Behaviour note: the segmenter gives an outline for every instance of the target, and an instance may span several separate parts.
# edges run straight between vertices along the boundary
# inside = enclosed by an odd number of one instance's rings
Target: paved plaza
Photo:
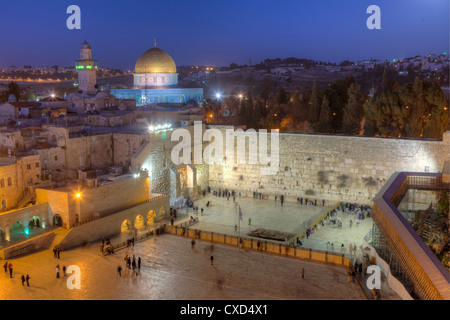
[[[0,272],[0,295],[2,299],[105,299],[208,300],[247,299],[253,300],[276,299],[366,299],[364,292],[357,282],[348,282],[348,269],[338,266],[270,254],[218,244],[214,244],[214,265],[210,264],[210,243],[198,240],[193,251],[191,247],[191,239],[169,235],[163,235],[138,242],[135,246],[117,250],[114,255],[102,256],[99,252],[100,242],[72,250],[63,251],[60,260],[54,258],[51,249],[7,261],[13,264],[13,279],[5,272]],[[262,228],[298,234],[319,217],[335,207],[334,203],[327,206],[306,206],[295,203],[284,203],[283,208],[279,202],[249,198],[233,199],[220,198],[209,195],[194,203],[199,207],[199,222],[191,228],[236,235],[235,226],[238,222],[237,202],[241,207],[243,218],[241,225],[241,235],[245,236],[253,228]],[[344,242],[346,249],[350,243],[359,246],[363,237],[373,224],[371,219],[364,219],[359,226],[350,228],[348,222],[354,216],[342,214],[343,228],[327,225],[322,227],[308,238],[302,239],[303,247],[326,250],[326,243],[334,241],[335,251],[341,253],[340,244]],[[77,265],[81,268],[81,289],[68,290],[65,279],[57,279],[55,269],[57,264],[62,266]],[[137,276],[125,267],[124,258],[126,254],[142,258],[142,266]],[[179,214],[176,224],[187,220],[195,212],[191,209],[178,209]],[[119,243],[130,237],[130,233],[125,232],[112,238],[112,243]],[[20,278],[22,274],[31,276],[31,287],[23,287]],[[123,268],[122,277],[116,272],[119,265]],[[305,281],[301,277],[301,269],[305,268]],[[397,298],[388,289],[388,298]],[[208,209],[205,204],[208,200],[212,205]],[[250,217],[252,225],[247,225]]]
[[[195,206],[199,206],[199,223],[192,228],[226,234],[236,235],[235,226],[238,222],[238,205],[240,205],[243,217],[240,226],[241,236],[248,237],[248,232],[257,228],[261,228],[296,234],[300,234],[319,218],[339,204],[334,202],[326,202],[324,207],[319,200],[317,206],[303,205],[291,202],[285,202],[282,207],[280,201],[256,199],[252,198],[236,197],[235,203],[231,198],[221,198],[209,195],[195,202]],[[350,244],[357,246],[357,253],[361,253],[362,240],[372,227],[373,223],[372,219],[359,220],[359,226],[355,221],[356,216],[342,212],[341,217],[343,224],[342,229],[332,224],[321,227],[307,238],[301,239],[303,248],[332,251],[349,255],[349,249]],[[194,210],[182,208],[180,212],[194,216]],[[326,247],[328,242],[335,244],[333,251],[330,246]],[[206,208],[208,200],[213,206]],[[345,251],[341,251],[341,244],[344,244]],[[350,228],[350,219],[353,223]],[[200,208],[204,209],[203,215]],[[251,225],[248,224],[251,218]]]
[[[113,256],[99,256],[98,243],[90,246],[62,252],[61,259],[54,259],[51,249],[9,261],[13,264],[13,278],[2,271],[0,275],[0,295],[2,299],[140,299],[177,300],[181,299],[208,300],[248,299],[252,300],[283,299],[366,299],[364,294],[357,282],[348,282],[346,268],[272,255],[250,250],[240,250],[235,247],[216,244],[213,251],[214,265],[210,264],[210,243],[198,240],[193,250],[190,239],[171,235],[162,235],[138,243],[133,247],[118,250]],[[57,279],[55,269],[57,264],[61,266],[78,265],[81,270],[81,289],[68,289],[64,278]],[[124,258],[125,254],[142,258],[142,265],[138,277],[125,267]],[[30,287],[23,287],[20,278],[22,274],[30,274]],[[116,273],[119,265],[124,269],[121,277]],[[301,269],[305,268],[305,280],[301,278]]]

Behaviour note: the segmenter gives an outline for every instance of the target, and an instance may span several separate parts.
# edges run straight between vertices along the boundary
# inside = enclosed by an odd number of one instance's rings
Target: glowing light
[[[139,174],[138,173],[134,173],[133,176],[134,178],[138,178],[139,176]]]
[[[53,94],[52,92],[51,97],[54,98],[55,96],[54,92]]]
[[[76,198],[80,198],[81,197],[81,193],[77,192],[79,193],[76,193],[75,197],[76,195]]]
[[[219,99],[221,98],[221,94],[220,93],[216,93],[216,98]]]

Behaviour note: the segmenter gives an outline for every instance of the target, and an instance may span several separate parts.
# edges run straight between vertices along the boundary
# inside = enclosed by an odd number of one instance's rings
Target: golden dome
[[[141,55],[138,60],[135,66],[135,74],[141,74],[176,74],[176,67],[175,63],[169,54],[162,50],[155,47],[148,50]]]

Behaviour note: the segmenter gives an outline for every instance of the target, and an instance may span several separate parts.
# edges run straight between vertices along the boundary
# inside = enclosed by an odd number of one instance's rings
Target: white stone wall
[[[261,176],[260,169],[265,166],[258,164],[211,165],[209,171],[209,184],[214,189],[225,188],[232,189],[251,195],[253,191],[271,195],[278,194],[285,194],[286,200],[295,201],[297,197],[343,201],[350,201],[371,204],[374,196],[394,171],[437,172],[442,171],[444,161],[450,159],[450,135],[447,133],[443,140],[382,138],[378,137],[362,137],[331,135],[301,134],[280,133],[279,171],[274,175]],[[215,126],[223,131],[228,127]]]

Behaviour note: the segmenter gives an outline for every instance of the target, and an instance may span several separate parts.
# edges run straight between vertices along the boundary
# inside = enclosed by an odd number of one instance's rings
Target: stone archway
[[[38,229],[42,227],[42,219],[38,216],[34,216],[29,220],[28,224],[28,228],[31,230],[34,229]]]
[[[154,225],[155,222],[157,217],[156,214],[157,213],[153,210],[151,210],[148,212],[147,219],[147,225]]]
[[[22,222],[20,221],[16,221],[11,225],[10,232],[10,238],[16,237],[24,234],[24,227]]]
[[[6,235],[5,231],[1,228],[0,229],[0,243],[4,242],[6,239]]]
[[[145,229],[146,227],[146,222],[143,216],[142,215],[138,215],[135,219],[134,223],[134,227],[139,230],[140,229]]]
[[[132,229],[132,225],[130,221],[131,220],[126,219],[122,222],[121,227],[121,232],[130,232]]]
[[[55,214],[53,217],[53,225],[56,226],[63,226],[63,222],[62,218],[59,214]]]

